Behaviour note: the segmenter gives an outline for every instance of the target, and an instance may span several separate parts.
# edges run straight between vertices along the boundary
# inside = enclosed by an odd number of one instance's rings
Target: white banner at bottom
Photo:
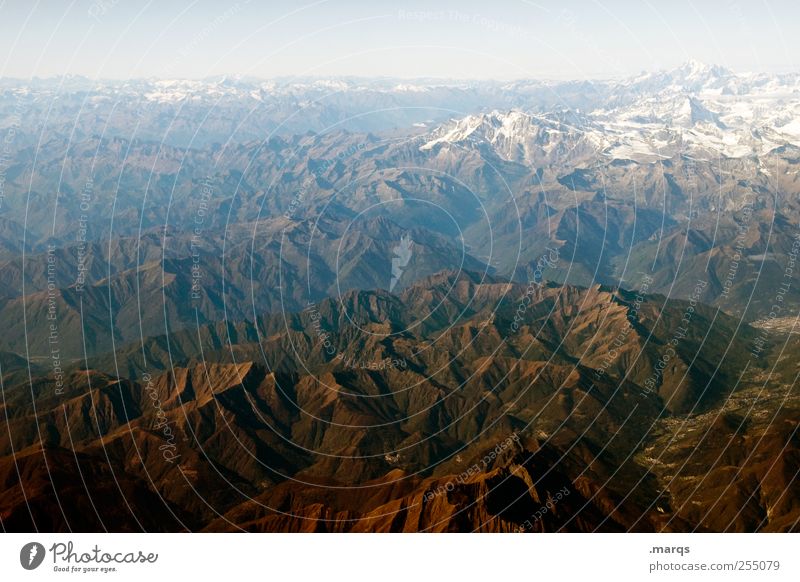
[[[767,581],[800,580],[800,538],[794,534],[298,534],[5,534],[0,535],[0,572],[2,580],[90,580],[127,581],[183,579],[187,578],[237,580],[258,575],[260,580],[316,580],[358,582],[427,580],[547,579],[550,575],[621,581],[664,580],[740,580]]]

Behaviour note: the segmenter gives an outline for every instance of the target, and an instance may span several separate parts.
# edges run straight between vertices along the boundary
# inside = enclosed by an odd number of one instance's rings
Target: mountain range
[[[493,82],[381,79],[281,79],[221,78],[194,80],[0,79],[0,267],[0,369],[5,430],[0,437],[0,521],[6,531],[796,531],[800,520],[797,374],[800,229],[800,75],[742,74],[692,61],[676,69],[614,80]]]

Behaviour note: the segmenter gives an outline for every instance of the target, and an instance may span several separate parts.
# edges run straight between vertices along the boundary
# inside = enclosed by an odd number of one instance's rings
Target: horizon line
[[[800,67],[787,70],[774,71],[762,70],[744,70],[738,71],[717,63],[708,63],[695,59],[688,59],[676,67],[655,69],[644,69],[636,73],[626,74],[615,74],[580,77],[556,76],[550,75],[510,77],[460,77],[376,75],[365,75],[356,73],[321,75],[285,75],[265,76],[237,73],[224,73],[199,77],[183,76],[170,77],[155,75],[138,76],[125,78],[119,77],[94,77],[79,73],[71,73],[25,77],[0,75],[0,82],[18,82],[68,80],[83,80],[95,82],[105,82],[122,83],[136,81],[212,81],[223,82],[229,79],[241,81],[277,82],[304,81],[389,81],[437,83],[445,84],[466,83],[509,83],[529,81],[546,82],[611,82],[658,74],[678,71],[690,65],[699,65],[706,69],[720,69],[733,76],[764,75],[783,75],[800,74]]]

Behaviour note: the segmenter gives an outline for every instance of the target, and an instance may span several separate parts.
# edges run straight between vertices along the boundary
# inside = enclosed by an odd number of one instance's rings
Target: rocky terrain
[[[0,132],[7,136],[0,162],[0,409],[0,523],[5,531],[187,531],[796,531],[800,521],[797,376],[800,230],[800,76],[743,74],[691,61],[678,69],[611,81],[498,83],[343,79],[298,79],[267,82],[244,78],[113,82],[76,78],[0,82]]]

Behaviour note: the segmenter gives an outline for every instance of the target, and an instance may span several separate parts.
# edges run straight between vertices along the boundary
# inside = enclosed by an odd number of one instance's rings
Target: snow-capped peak
[[[719,65],[709,65],[697,60],[690,59],[677,68],[673,72],[673,76],[680,78],[686,81],[695,81],[699,80],[706,81],[712,78],[719,78],[733,76],[733,72]]]
[[[596,153],[599,147],[597,134],[588,127],[578,127],[568,121],[578,121],[578,115],[557,114],[543,115],[514,110],[503,112],[497,110],[487,113],[467,116],[447,123],[431,132],[427,141],[418,149],[422,151],[431,150],[440,145],[457,145],[463,147],[480,148],[486,146],[503,159],[520,162],[548,164],[558,157],[567,155],[580,157],[590,152]]]

